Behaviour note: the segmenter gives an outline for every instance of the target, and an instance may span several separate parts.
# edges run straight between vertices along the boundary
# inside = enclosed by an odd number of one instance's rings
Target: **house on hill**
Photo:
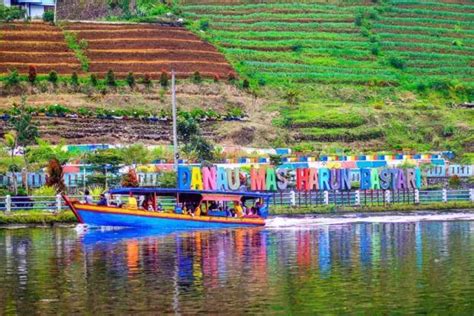
[[[55,0],[1,0],[6,7],[17,6],[25,9],[27,16],[33,18],[42,18],[44,11],[54,10],[54,6]]]

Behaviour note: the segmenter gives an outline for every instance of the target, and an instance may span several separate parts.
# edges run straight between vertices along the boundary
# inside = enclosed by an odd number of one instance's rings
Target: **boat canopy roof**
[[[175,196],[178,194],[192,194],[197,195],[199,194],[205,196],[207,200],[211,200],[212,197],[217,198],[224,196],[232,196],[250,198],[258,199],[261,198],[268,198],[272,195],[268,193],[251,192],[243,191],[220,191],[198,190],[185,190],[173,188],[161,188],[139,187],[123,187],[109,190],[109,194],[123,194],[123,195],[132,193],[137,195],[146,194],[156,194],[160,196]]]

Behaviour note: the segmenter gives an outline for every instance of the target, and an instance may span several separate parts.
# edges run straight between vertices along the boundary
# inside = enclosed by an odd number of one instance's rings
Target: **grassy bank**
[[[46,212],[32,211],[19,211],[8,215],[4,213],[0,213],[0,225],[19,224],[30,224],[47,225],[51,225],[57,223],[78,223],[74,215],[71,211],[65,211],[58,214],[54,214]]]
[[[318,205],[298,207],[282,206],[271,206],[270,211],[271,215],[280,215],[303,214],[325,214],[346,213],[375,212],[373,213],[388,211],[403,212],[407,212],[421,210],[446,211],[460,209],[472,209],[474,212],[474,203],[470,202],[466,202],[461,202],[436,203],[413,205],[415,204],[397,204],[382,206],[363,206],[359,207],[339,206],[332,205],[324,206]]]

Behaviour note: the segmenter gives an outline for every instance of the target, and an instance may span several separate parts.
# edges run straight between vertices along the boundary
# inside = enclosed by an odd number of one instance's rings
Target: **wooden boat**
[[[250,226],[265,226],[265,219],[268,215],[269,199],[270,195],[264,193],[242,192],[205,191],[152,188],[119,188],[108,191],[110,196],[128,196],[134,199],[147,201],[141,205],[112,205],[110,198],[106,205],[87,204],[77,200],[72,200],[64,194],[63,197],[66,203],[71,209],[80,223],[92,226],[135,227],[158,228],[212,228]],[[232,205],[245,207],[252,208],[253,213],[239,214],[234,214],[231,209]],[[168,209],[160,207],[160,199],[172,198],[174,202]],[[189,211],[184,211],[187,204]],[[220,204],[220,209],[215,207]],[[188,205],[193,205],[192,209]],[[196,211],[198,206],[200,211]],[[143,197],[138,199],[135,197]]]

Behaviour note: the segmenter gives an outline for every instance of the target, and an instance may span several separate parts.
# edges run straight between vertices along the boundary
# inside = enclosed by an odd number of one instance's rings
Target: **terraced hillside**
[[[192,21],[189,26],[207,40],[217,45],[242,76],[248,79],[253,88],[268,96],[273,92],[282,102],[275,102],[281,116],[274,124],[288,128],[297,140],[303,142],[338,142],[345,146],[361,148],[415,148],[423,150],[437,148],[473,149],[474,143],[467,135],[472,134],[474,124],[473,111],[455,106],[474,99],[474,2],[465,0],[411,1],[403,0],[371,1],[273,1],[262,3],[255,1],[201,1],[187,0],[182,3],[185,18]]]
[[[0,74],[7,73],[9,69],[17,69],[19,72],[26,73],[29,65],[36,65],[38,73],[47,73],[53,69],[62,74],[69,74],[75,71],[79,71],[81,67],[73,51],[69,49],[64,39],[63,33],[60,28],[41,23],[23,23],[19,24],[15,23],[0,23]]]
[[[174,68],[178,76],[188,77],[197,71],[203,76],[212,78],[216,75],[225,79],[233,70],[222,54],[218,52],[213,46],[203,41],[190,32],[180,27],[173,27],[148,24],[123,25],[101,24],[70,24],[65,27],[66,31],[76,33],[78,40],[87,42],[85,53],[89,60],[89,71],[93,73],[104,74],[111,68],[118,75],[123,77],[129,72],[140,74],[148,73],[157,80],[163,70],[169,72]]]
[[[203,76],[211,78],[215,76],[226,78],[233,70],[222,54],[218,52],[211,44],[206,43],[190,32],[180,27],[161,26],[154,24],[130,24],[126,25],[98,24],[64,24],[62,28],[40,23],[5,23],[0,25],[0,74],[6,74],[9,70],[16,69],[21,73],[27,73],[29,65],[36,65],[38,74],[47,74],[53,69],[60,75],[67,75],[75,71],[80,74],[93,73],[104,75],[109,69],[113,70],[118,77],[123,77],[130,72],[140,75],[147,73],[153,78],[157,79],[163,70],[169,72],[174,68],[179,77],[188,77],[197,71]]]

